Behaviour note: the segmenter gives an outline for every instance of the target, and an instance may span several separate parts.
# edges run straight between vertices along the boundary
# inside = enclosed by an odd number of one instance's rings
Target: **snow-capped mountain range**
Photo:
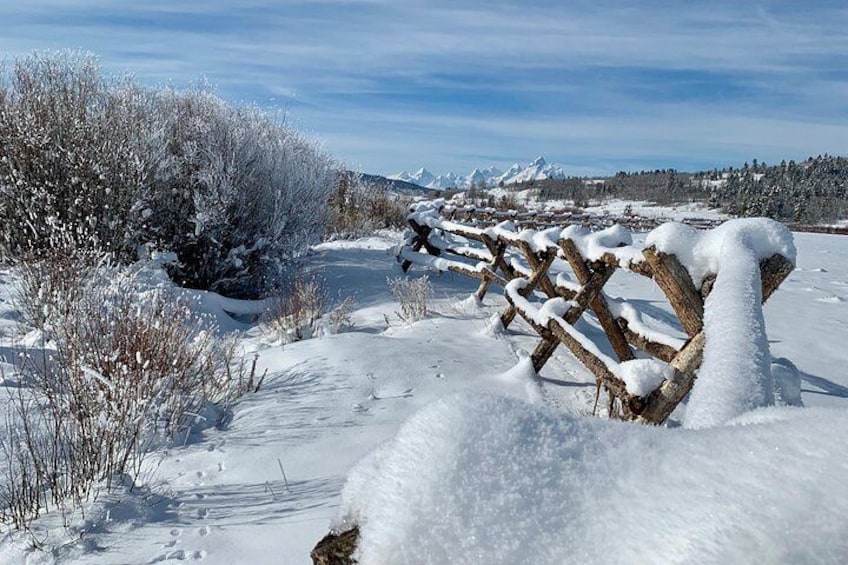
[[[505,171],[492,167],[481,169],[476,168],[467,175],[460,175],[453,173],[435,175],[423,167],[412,174],[405,171],[389,177],[390,178],[412,183],[428,188],[435,189],[458,188],[462,189],[468,188],[472,185],[489,187],[519,183],[534,180],[542,180],[550,178],[563,178],[567,176],[563,168],[557,165],[547,163],[544,158],[540,156],[533,160],[529,165],[523,166],[518,163],[514,164]]]

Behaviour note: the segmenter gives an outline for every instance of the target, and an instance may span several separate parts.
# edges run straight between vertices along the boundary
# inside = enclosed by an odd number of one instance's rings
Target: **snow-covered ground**
[[[726,219],[730,217],[716,209],[711,209],[698,202],[668,206],[660,206],[649,202],[612,199],[596,205],[592,205],[585,208],[586,212],[599,215],[623,216],[628,209],[633,215],[651,218],[662,218],[668,220],[681,221],[685,219]]]
[[[308,564],[311,547],[346,513],[374,509],[393,519],[397,529],[378,529],[368,534],[370,555],[381,564],[396,537],[414,530],[397,509],[421,510],[422,526],[439,524],[449,549],[425,546],[430,537],[418,535],[422,548],[408,547],[398,561],[471,562],[481,546],[510,563],[530,555],[552,562],[739,562],[757,554],[765,562],[844,562],[848,557],[848,417],[848,352],[848,237],[795,233],[798,266],[764,308],[772,357],[788,357],[800,369],[804,409],[772,409],[726,430],[651,429],[588,418],[594,398],[594,378],[561,347],[535,380],[526,359],[538,336],[517,320],[507,333],[491,332],[488,319],[506,303],[494,288],[481,306],[467,299],[476,284],[451,273],[433,277],[434,313],[411,326],[398,320],[385,277],[400,274],[392,253],[401,236],[389,233],[365,239],[322,244],[309,258],[309,269],[325,278],[333,295],[355,297],[354,327],[345,333],[284,345],[274,344],[260,328],[228,323],[228,331],[245,330],[240,340],[246,352],[258,351],[260,370],[269,369],[261,391],[243,397],[233,408],[233,417],[224,429],[210,428],[187,444],[161,451],[145,488],[105,496],[85,515],[84,532],[63,530],[48,519],[37,524],[36,533],[52,551],[30,550],[23,539],[8,535],[0,544],[1,563],[130,564],[194,560],[217,564],[259,563]],[[669,318],[664,296],[647,280],[618,272],[606,287],[607,293],[627,297],[661,318]],[[427,463],[415,488],[391,482],[410,462],[409,450]],[[447,485],[466,485],[476,478],[486,494],[476,499],[452,497]],[[14,315],[7,278],[2,283],[4,302],[0,317],[8,330]],[[520,510],[499,523],[487,522],[498,505]],[[515,533],[536,531],[538,535],[511,546]],[[588,322],[579,322],[584,333],[600,335]],[[456,531],[457,518],[467,519],[468,528]],[[384,443],[382,452],[356,464]],[[341,494],[352,468],[354,482]],[[537,483],[520,480],[537,471]],[[563,537],[546,536],[555,528]]]

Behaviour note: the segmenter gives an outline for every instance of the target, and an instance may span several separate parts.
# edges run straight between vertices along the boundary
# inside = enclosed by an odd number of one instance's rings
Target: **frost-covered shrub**
[[[331,158],[269,114],[256,108],[232,107],[202,88],[181,93],[170,89],[153,90],[139,87],[129,79],[107,80],[91,55],[67,52],[50,55],[34,54],[1,68],[0,95],[0,256],[15,257],[33,250],[49,248],[57,233],[73,239],[74,245],[110,253],[121,262],[135,261],[139,245],[175,252],[180,260],[171,267],[171,276],[181,284],[238,295],[258,294],[272,287],[289,260],[303,252],[305,244],[323,236],[327,201],[333,189],[336,176]]]
[[[331,303],[326,287],[319,278],[297,279],[287,292],[269,300],[269,305],[265,315],[265,326],[278,339],[288,342],[298,341],[310,338],[323,333],[334,334],[352,326],[351,317],[354,305],[353,299],[348,297],[336,303]]]
[[[323,325],[322,328],[326,333],[335,334],[350,328],[353,326],[352,314],[356,303],[352,297],[347,297],[334,305],[322,318]]]
[[[429,303],[433,293],[433,289],[428,277],[425,275],[416,279],[404,277],[387,278],[387,283],[394,298],[400,306],[400,312],[395,312],[402,320],[409,324],[425,318],[429,310]]]
[[[15,262],[17,281],[16,305],[21,315],[21,319],[26,325],[42,331],[47,335],[70,314],[75,305],[83,299],[86,289],[91,281],[95,279],[95,271],[109,263],[109,256],[97,253],[88,249],[75,247],[72,242],[64,242],[51,249],[32,249],[22,254]]]
[[[378,229],[400,229],[407,226],[406,217],[410,199],[393,194],[384,186],[366,182],[361,175],[346,171],[339,174],[334,191],[329,201],[329,216],[326,235],[331,238],[357,237],[371,233]]]
[[[0,472],[0,520],[23,529],[44,509],[74,510],[118,476],[137,481],[150,443],[182,438],[203,415],[209,416],[210,403],[229,401],[234,386],[255,382],[253,371],[245,378],[244,367],[233,363],[232,349],[220,348],[212,332],[205,329],[186,304],[157,292],[139,294],[132,279],[109,270],[109,276],[98,276],[98,269],[88,269],[89,276],[79,278],[63,304],[62,316],[48,316],[52,346],[23,355],[18,361],[19,384],[11,390],[10,409],[0,437],[0,453],[5,464]]]
[[[130,212],[139,190],[148,180],[149,162],[148,149],[152,95],[125,81],[108,86],[92,56],[67,52],[49,56],[34,55],[17,61],[3,73],[5,95],[0,98],[0,244],[5,255],[15,255],[29,250],[50,247],[57,232],[64,238],[72,237],[78,246],[93,246],[124,254],[129,254]]]
[[[326,203],[334,184],[335,174],[330,158],[268,114],[255,108],[233,108],[206,91],[179,92],[169,91],[158,95],[158,107],[165,130],[163,141],[165,152],[151,184],[138,203],[143,222],[139,231],[142,242],[152,242],[177,253],[180,261],[170,270],[174,279],[188,286],[210,289],[227,294],[249,295],[270,289],[280,276],[283,266],[323,234],[326,217]]]

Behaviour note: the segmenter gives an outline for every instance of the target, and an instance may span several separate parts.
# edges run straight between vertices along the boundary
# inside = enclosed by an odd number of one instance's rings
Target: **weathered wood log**
[[[506,281],[499,275],[487,267],[477,270],[470,268],[455,266],[451,266],[446,270],[468,277],[483,281],[487,280],[498,283],[502,286],[506,286]]]
[[[637,263],[630,263],[625,266],[622,265],[620,260],[612,253],[608,252],[604,254],[599,262],[611,267],[621,268],[633,273],[649,278],[653,278],[653,272],[649,264],[645,261]]]
[[[653,341],[631,330],[626,319],[622,318],[615,318],[629,344],[634,346],[667,363],[672,361],[678,352],[675,348],[668,345]]]
[[[696,335],[703,327],[703,300],[700,293],[696,288],[688,272],[674,255],[659,252],[652,246],[642,251],[654,275],[654,280],[668,298],[671,305],[681,322],[685,331],[690,337]]]
[[[310,554],[314,565],[355,565],[359,562],[352,557],[356,549],[359,537],[359,530],[356,526],[348,530],[336,533],[331,532],[321,539]]]
[[[764,304],[783,282],[795,269],[795,265],[786,258],[779,254],[775,254],[760,263],[762,290],[762,300]]]
[[[591,274],[582,287],[576,294],[572,300],[576,304],[568,310],[564,317],[565,321],[570,324],[575,324],[582,315],[599,296],[603,287],[612,275],[614,270],[604,268]]]
[[[411,245],[413,252],[419,252],[423,246],[430,255],[437,256],[441,254],[441,250],[439,250],[428,241],[429,235],[432,230],[429,226],[421,225],[413,219],[409,219],[408,222],[415,235]],[[401,268],[405,274],[413,262],[406,258],[402,263]]]
[[[610,312],[602,292],[598,292],[591,300],[590,306],[595,313],[611,344],[615,353],[621,361],[629,360],[634,358],[633,354],[621,329]],[[579,282],[583,285],[587,285],[592,278],[592,274],[585,261],[573,241],[566,239],[560,239],[559,244],[561,249]],[[602,265],[595,272],[601,271],[608,272],[607,280],[615,272],[613,267]]]
[[[413,238],[411,248],[413,252],[419,252],[423,245],[423,241],[420,236],[416,234]],[[409,268],[413,263],[410,259],[404,259],[401,265],[402,272],[407,273]]]
[[[573,300],[577,296],[578,292],[571,288],[568,288],[557,285],[555,288],[557,295],[567,300]]]
[[[507,245],[498,241],[499,240],[487,236],[483,238],[483,243],[489,251],[493,258],[490,267],[492,271],[496,273],[499,268],[503,274],[504,280],[508,282],[516,277],[514,269],[505,260],[505,253],[507,249]],[[482,300],[487,292],[493,279],[486,279],[479,285],[475,295],[478,300]]]
[[[601,359],[584,347],[582,343],[554,319],[548,323],[548,328],[553,335],[570,350],[573,355],[595,376],[597,382],[602,385],[612,397],[616,398],[621,402],[623,418],[628,419],[637,416],[644,408],[644,402],[642,398],[631,394],[627,392],[625,383],[614,374]]]
[[[441,250],[432,244],[429,240],[429,236],[433,229],[428,226],[419,224],[414,219],[410,219],[409,224],[419,236],[423,246],[429,255],[437,256],[441,255]]]
[[[716,274],[711,274],[706,277],[703,282],[700,290],[700,294],[704,302],[711,292],[715,282]]]
[[[545,281],[550,284],[547,273],[548,269],[556,256],[556,253],[552,251],[544,251],[538,259],[533,252],[529,252],[534,258],[534,262],[531,266],[532,271],[531,275],[528,279],[528,284],[519,293],[526,298],[531,295],[540,281]],[[508,328],[516,316],[516,309],[511,300],[508,305],[501,315],[500,319],[504,328]],[[555,297],[557,292],[553,289],[553,294],[548,297]]]
[[[538,374],[553,354],[558,346],[558,341],[555,339],[542,339],[536,347],[531,355],[531,361],[534,369]]]
[[[478,280],[489,280],[505,287],[506,281],[489,267],[478,268],[458,261],[436,257],[426,254],[417,253],[413,250],[403,249],[400,256],[411,263],[415,263],[441,271],[447,271]]]
[[[695,373],[702,363],[705,340],[705,333],[701,331],[689,340],[670,363],[673,370],[673,377],[663,382],[647,399],[645,410],[639,416],[637,422],[651,424],[661,424],[667,419],[677,406],[690,391],[693,386],[696,377]]]
[[[509,246],[505,243],[501,242],[495,238],[491,238],[487,236],[484,241],[484,245],[490,250],[495,258],[493,265],[495,269],[500,269],[507,281],[512,280],[518,276],[514,268],[508,262],[505,257],[506,252]]]
[[[480,262],[481,261],[491,264],[495,258],[485,249],[476,249],[472,247],[465,247],[449,246],[443,249],[444,252]]]
[[[552,249],[547,249],[538,252],[534,251],[528,243],[523,240],[515,241],[515,246],[521,251],[525,258],[533,273],[531,278],[535,281],[534,287],[539,286],[544,293],[550,298],[557,296],[555,289],[547,274],[548,269],[556,256],[556,250]]]
[[[482,243],[486,237],[486,235],[477,230],[468,228],[456,223],[451,222],[446,225],[442,225],[441,227],[443,231],[471,240],[478,241]]]

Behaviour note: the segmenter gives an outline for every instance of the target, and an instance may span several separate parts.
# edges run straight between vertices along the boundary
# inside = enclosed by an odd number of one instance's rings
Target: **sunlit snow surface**
[[[768,409],[751,415],[746,423],[702,431],[642,427],[604,420],[570,417],[514,399],[488,395],[466,394],[437,402],[409,420],[394,439],[354,469],[343,494],[343,515],[361,524],[361,563],[531,563],[535,564],[590,563],[838,563],[848,555],[848,486],[844,485],[848,464],[848,411],[829,409]]]
[[[327,281],[331,295],[357,297],[353,331],[283,346],[275,345],[259,330],[234,321],[227,322],[227,331],[248,330],[239,340],[270,371],[260,392],[238,401],[226,429],[208,428],[184,445],[157,452],[145,488],[104,497],[84,518],[85,533],[62,531],[57,518],[40,521],[35,530],[49,551],[32,550],[25,540],[1,538],[0,563],[126,564],[191,561],[216,564],[308,564],[310,548],[361,498],[353,481],[343,509],[341,495],[347,476],[361,459],[388,440],[385,458],[396,458],[400,474],[412,460],[396,448],[400,438],[418,436],[415,452],[427,455],[412,468],[422,485],[398,485],[382,493],[375,487],[396,474],[376,477],[365,462],[351,476],[370,487],[375,502],[408,488],[411,498],[384,510],[421,512],[421,520],[432,520],[434,509],[413,504],[417,495],[446,506],[462,499],[481,511],[472,526],[490,525],[492,532],[479,534],[496,551],[511,552],[528,545],[519,535],[535,523],[546,528],[569,521],[546,548],[528,548],[518,563],[533,562],[530,556],[560,556],[571,545],[575,562],[590,563],[748,562],[775,563],[846,563],[848,476],[845,414],[848,399],[848,237],[794,233],[799,265],[763,309],[772,358],[789,358],[798,368],[804,408],[771,409],[746,418],[752,425],[702,430],[637,428],[590,418],[595,391],[592,377],[561,347],[535,380],[527,368],[527,355],[539,338],[518,319],[507,332],[490,331],[490,318],[506,304],[499,289],[493,288],[481,306],[468,299],[477,283],[452,274],[431,277],[436,293],[433,315],[409,328],[398,320],[385,278],[400,274],[391,251],[401,237],[387,234],[370,239],[323,244],[307,261]],[[618,272],[604,288],[673,327],[664,297],[649,280]],[[0,284],[0,327],[7,331],[6,352],[13,354],[16,342],[9,332],[15,316],[7,273]],[[373,523],[364,543],[378,555],[391,532]],[[201,306],[225,322],[219,301],[208,295]],[[589,337],[600,337],[600,330],[592,319],[577,324]],[[460,545],[432,551],[470,551],[477,541],[467,536]],[[510,444],[507,457],[487,448],[521,438],[531,439]],[[480,491],[476,485],[505,483],[503,491]],[[539,493],[558,491],[543,501],[528,484],[532,476]],[[403,517],[397,531],[404,536],[413,515]],[[537,503],[550,514],[523,512]],[[501,512],[494,514],[483,503],[492,498]],[[672,416],[676,423],[684,420],[685,406]],[[398,437],[401,425],[423,409]],[[504,468],[488,475],[493,461]],[[458,468],[460,460],[469,463],[468,473]],[[419,430],[434,422],[423,440]],[[411,561],[424,561],[407,547]],[[448,532],[445,543],[461,536]]]

